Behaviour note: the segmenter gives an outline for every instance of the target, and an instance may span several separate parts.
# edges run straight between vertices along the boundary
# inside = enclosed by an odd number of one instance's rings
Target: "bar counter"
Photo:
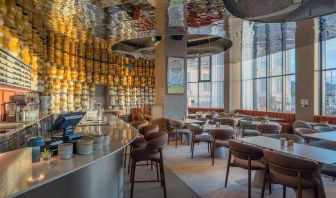
[[[0,197],[46,197],[51,198],[68,197],[79,197],[83,198],[96,197],[104,198],[111,197],[123,197],[123,148],[135,139],[137,135],[137,130],[127,123],[109,114],[103,115],[109,123],[105,125],[87,126],[81,126],[76,128],[76,132],[95,134],[109,134],[111,143],[100,150],[94,150],[93,154],[84,156],[75,154],[72,158],[65,160],[59,159],[56,155],[49,163],[41,162],[31,164],[31,148],[25,148],[1,154],[0,155]]]

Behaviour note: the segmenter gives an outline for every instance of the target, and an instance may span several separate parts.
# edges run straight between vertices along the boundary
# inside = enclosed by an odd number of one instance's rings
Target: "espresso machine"
[[[9,122],[16,122],[18,119],[17,113],[18,107],[16,103],[14,102],[6,102],[4,105],[4,117],[5,115],[4,121]]]

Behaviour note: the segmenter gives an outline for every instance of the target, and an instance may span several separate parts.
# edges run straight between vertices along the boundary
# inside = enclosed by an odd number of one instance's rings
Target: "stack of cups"
[[[104,136],[100,135],[97,135],[93,136],[93,149],[96,150],[102,149],[104,141]]]
[[[73,144],[71,143],[64,143],[59,145],[58,146],[58,155],[60,159],[68,159],[72,157],[73,155]]]

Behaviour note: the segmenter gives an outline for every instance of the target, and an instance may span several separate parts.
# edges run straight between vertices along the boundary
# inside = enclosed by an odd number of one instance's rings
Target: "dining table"
[[[258,136],[254,137],[250,137],[237,139],[244,143],[251,144],[260,147],[264,149],[268,149],[276,151],[301,158],[310,160],[315,161],[321,164],[332,164],[336,163],[336,151],[317,147],[305,144],[294,143],[292,147],[282,146],[279,139],[272,138],[263,136]],[[255,174],[253,184],[256,188],[261,188],[264,174],[264,171],[255,171]],[[312,190],[303,190],[303,197],[313,197],[314,194]]]
[[[336,130],[334,131],[327,132],[323,132],[308,134],[304,134],[302,135],[304,138],[313,139],[322,140],[335,141],[336,143]]]
[[[315,126],[321,124],[327,124],[331,126],[332,128],[336,129],[336,124],[323,123],[315,122],[305,122],[308,123],[313,129],[314,127]]]
[[[184,118],[186,119],[181,119],[181,123],[182,122],[185,124],[203,124],[205,121],[194,119],[188,118]]]
[[[228,125],[224,125],[216,126],[216,124],[206,124],[204,125],[203,126],[203,130],[206,131],[213,129],[233,129],[233,127]]]

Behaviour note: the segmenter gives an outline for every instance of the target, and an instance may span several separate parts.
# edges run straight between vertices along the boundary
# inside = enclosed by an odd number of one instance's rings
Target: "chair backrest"
[[[304,136],[302,135],[307,134],[318,133],[319,131],[309,128],[295,128],[294,130],[294,134],[301,136]]]
[[[291,176],[293,177],[298,175],[298,172],[301,172],[303,177],[309,175],[310,175],[320,170],[319,169],[318,163],[313,161],[293,156],[278,152],[265,149],[263,152],[265,160],[266,160],[271,171],[274,171],[284,175]],[[277,174],[273,174],[273,176],[277,176]]]
[[[251,121],[255,121],[255,118],[253,116],[249,115],[245,116],[244,117],[242,120]]]
[[[314,129],[320,132],[325,132],[336,131],[336,129],[332,128],[333,127],[319,126],[314,126]]]
[[[237,114],[235,113],[230,113],[226,116],[232,118],[237,118]]]
[[[256,116],[255,119],[257,121],[265,121],[266,120],[265,116]]]
[[[153,125],[143,126],[139,129],[139,133],[142,134],[146,139],[146,135],[147,137],[150,133],[157,132],[160,130],[158,125],[152,124]]]
[[[301,136],[293,134],[289,134],[284,133],[280,134],[272,134],[267,136],[267,137],[276,138],[274,139],[286,138],[287,140],[289,139],[294,141],[295,143],[304,144],[304,140]]]
[[[203,133],[203,129],[200,125],[196,124],[191,124],[187,126],[189,127],[188,128],[191,132],[196,134],[197,135],[202,134]]]
[[[242,119],[242,120],[239,121],[240,127],[243,128],[252,128],[253,126],[251,122],[252,121]]]
[[[180,129],[184,127],[186,125],[182,122],[177,120],[173,120],[169,119],[169,128],[174,130],[175,129]]]
[[[223,117],[227,117],[227,113],[223,112],[221,112],[220,111],[219,116]]]
[[[234,138],[236,137],[237,131],[234,129],[210,129],[209,132],[211,136],[215,139],[221,139],[225,140]]]
[[[233,156],[234,156],[240,159],[249,160],[247,159],[253,160],[257,160],[263,157],[263,150],[260,148],[250,144],[246,144],[238,140],[229,140],[229,148]]]
[[[168,141],[168,134],[165,132],[160,131],[162,132],[151,133],[147,138],[148,143],[147,141],[146,149],[150,151],[154,151],[154,152],[161,148],[162,148],[167,145]]]
[[[309,124],[306,122],[301,120],[298,120],[294,121],[292,126],[294,129],[299,128],[311,128],[310,124]]]
[[[218,121],[223,125],[228,125],[234,127],[238,124],[238,120],[233,118],[220,118]]]
[[[282,128],[283,127],[279,124],[275,123],[268,123],[257,125],[257,129],[263,134],[275,134],[280,133],[280,132]]]
[[[209,119],[205,117],[206,118],[199,117],[198,119],[197,117],[197,120],[202,121],[204,122],[200,124],[204,125],[202,124],[207,124],[209,121]]]
[[[145,126],[149,125],[148,124],[148,122],[146,121],[133,121],[135,122],[130,122],[131,125],[138,130],[142,127]]]

